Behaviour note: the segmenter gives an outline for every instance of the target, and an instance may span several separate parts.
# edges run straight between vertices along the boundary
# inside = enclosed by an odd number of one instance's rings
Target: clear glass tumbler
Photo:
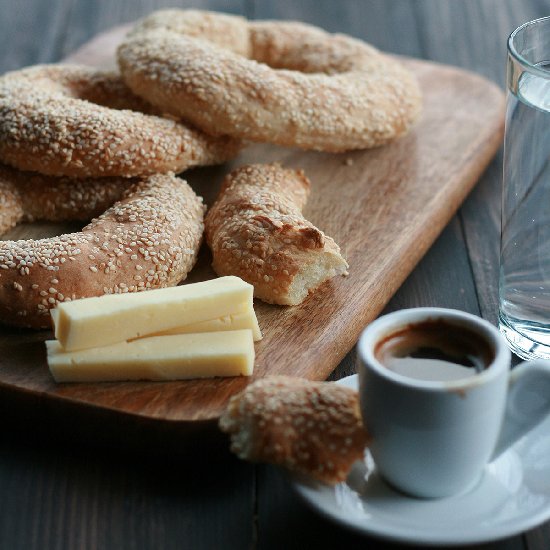
[[[508,89],[504,155],[499,296],[499,326],[514,352],[522,358],[550,358],[550,16],[524,24],[511,34],[508,43],[507,85]]]

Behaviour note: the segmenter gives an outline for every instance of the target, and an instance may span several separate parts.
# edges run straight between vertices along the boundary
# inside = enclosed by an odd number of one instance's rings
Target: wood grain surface
[[[409,135],[389,145],[372,150],[337,154],[316,153],[264,145],[250,146],[226,166],[189,173],[188,177],[194,188],[210,204],[215,197],[222,175],[234,167],[249,163],[278,161],[287,166],[304,169],[312,181],[312,193],[304,212],[306,217],[335,239],[350,264],[349,277],[339,277],[324,285],[299,306],[281,307],[254,301],[264,339],[257,343],[254,379],[271,374],[286,374],[312,379],[326,379],[353,346],[363,328],[380,312],[448,222],[490,161],[501,143],[503,130],[504,96],[496,86],[473,73],[424,61],[405,59],[404,63],[418,76],[423,92],[423,115]],[[38,392],[45,398],[66,400],[161,420],[193,422],[217,418],[231,395],[243,388],[250,380],[243,378],[198,380],[164,383],[54,384],[46,367],[43,340],[49,334],[3,331],[0,340],[0,382],[6,390]],[[116,45],[125,33],[124,27],[103,34],[86,45],[67,60],[100,66],[109,65]],[[214,277],[208,251],[205,246],[188,280],[193,282]],[[27,237],[43,237],[42,228],[30,225],[23,229]],[[14,238],[9,232],[3,238]],[[23,238],[19,227],[17,237]]]
[[[103,550],[214,549],[221,548],[263,550],[345,549],[406,550],[412,546],[391,544],[346,530],[311,511],[291,489],[286,476],[274,467],[240,462],[230,455],[223,444],[215,453],[197,447],[205,433],[191,441],[172,432],[161,433],[158,422],[146,422],[144,418],[129,425],[132,415],[110,415],[95,407],[95,422],[78,414],[83,407],[66,405],[54,409],[52,401],[30,392],[0,394],[0,548],[12,550],[51,550],[98,549]],[[550,14],[548,0],[276,0],[18,0],[0,0],[0,70],[6,71],[34,63],[58,61],[99,32],[145,15],[154,9],[170,6],[210,8],[257,18],[298,19],[364,39],[389,52],[461,67],[479,73],[504,88],[506,38],[511,31],[525,21]],[[495,321],[497,300],[500,194],[502,155],[498,152],[465,202],[386,306],[384,312],[415,306],[454,307]],[[513,537],[467,548],[478,550],[548,550],[550,546],[550,523]],[[330,376],[335,379],[355,372],[355,353],[353,349]],[[173,451],[175,442],[193,452],[192,459],[184,461]],[[128,452],[130,437],[141,445]],[[55,228],[44,226],[42,230],[56,232]]]

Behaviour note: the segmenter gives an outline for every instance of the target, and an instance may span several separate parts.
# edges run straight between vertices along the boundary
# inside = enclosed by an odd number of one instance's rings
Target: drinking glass
[[[499,327],[514,352],[524,359],[539,358],[550,358],[550,16],[523,24],[511,34],[508,41],[507,74],[507,104],[503,174],[499,295]]]

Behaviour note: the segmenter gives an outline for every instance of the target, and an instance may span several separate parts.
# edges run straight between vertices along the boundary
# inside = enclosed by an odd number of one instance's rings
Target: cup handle
[[[510,371],[509,380],[509,386],[505,412],[501,432],[491,459],[494,460],[521,437],[536,426],[550,414],[550,361],[542,360],[536,360],[522,363]]]

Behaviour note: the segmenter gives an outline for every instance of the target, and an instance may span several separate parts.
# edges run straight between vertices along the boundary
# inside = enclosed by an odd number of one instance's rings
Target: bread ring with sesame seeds
[[[357,392],[349,388],[329,382],[314,382],[287,376],[270,376],[252,383],[242,392],[232,397],[219,423],[221,430],[229,434],[231,439],[231,450],[244,460],[267,462],[283,466],[291,471],[308,475],[328,484],[344,481],[354,462],[362,459],[369,437],[362,423]]]
[[[133,292],[176,285],[183,280],[194,265],[203,234],[204,204],[185,181],[171,174],[126,178],[68,179],[21,172],[0,165],[0,231],[4,232],[20,221],[45,220],[87,220],[105,211],[79,232],[37,240],[0,241],[0,322],[25,327],[48,328],[51,324],[49,311],[60,302],[112,293]]]
[[[215,138],[180,122],[156,115],[157,110],[135,95],[125,86],[120,76],[115,73],[82,66],[60,65],[42,65],[8,73],[0,77],[0,161],[22,170],[36,171],[47,175],[79,177],[122,176],[137,176],[171,172],[180,172],[192,166],[221,163],[236,155],[241,143],[225,136]]]
[[[223,183],[219,196],[208,212],[205,220],[206,240],[212,252],[213,260],[212,266],[218,275],[236,275],[253,285],[255,296],[269,303],[285,305],[295,305],[300,303],[312,292],[323,283],[334,276],[347,273],[348,265],[335,242],[303,217],[301,210],[307,199],[310,189],[310,182],[301,170],[284,169],[277,163],[248,165],[235,170],[227,176]]]
[[[226,134],[250,140],[331,152],[368,148],[384,144],[407,132],[419,115],[421,104],[421,94],[417,80],[402,64],[362,41],[343,35],[328,33],[318,28],[298,22],[248,21],[242,17],[191,10],[163,10],[152,14],[137,24],[118,49],[118,61],[122,76],[133,91],[164,111],[185,119],[212,135]]]

